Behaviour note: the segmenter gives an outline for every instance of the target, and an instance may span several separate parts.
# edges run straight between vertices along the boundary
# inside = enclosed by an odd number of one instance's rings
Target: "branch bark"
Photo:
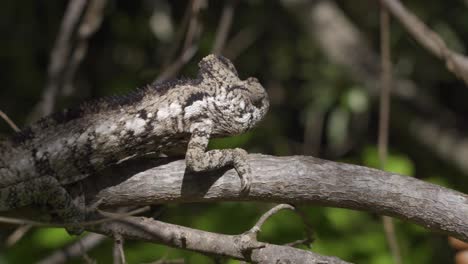
[[[213,233],[170,224],[142,217],[131,217],[91,228],[91,231],[111,236],[117,232],[123,237],[127,239],[135,239],[141,241],[153,242],[160,243],[174,247],[195,251],[206,254],[214,254],[261,264],[274,263],[286,263],[283,261],[291,261],[287,263],[308,263],[312,264],[317,263],[342,264],[349,263],[334,257],[322,256],[312,252],[287,246],[280,246],[251,240],[249,234],[233,235],[226,235]]]
[[[66,68],[72,47],[72,40],[76,32],[76,28],[88,3],[88,0],[71,0],[69,2],[63,18],[55,44],[50,56],[50,62],[47,71],[48,75],[47,79],[47,83],[42,95],[41,101],[35,106],[35,110],[31,113],[29,118],[31,122],[38,119],[41,117],[52,113],[54,108],[57,94],[63,81],[62,76]]]
[[[379,57],[370,47],[359,30],[346,16],[332,0],[316,2],[308,1],[299,7],[292,5],[285,5],[289,8],[303,11],[304,22],[308,25],[309,33],[315,37],[324,53],[331,61],[348,69],[356,80],[365,84],[372,98],[376,101],[378,93],[376,89],[378,81]],[[408,131],[416,141],[424,145],[442,159],[455,165],[468,175],[468,144],[464,133],[457,132],[456,124],[460,122],[454,113],[442,106],[427,94],[424,88],[419,87],[411,80],[397,76],[393,81],[392,93],[398,101],[403,103],[403,111],[411,120]],[[418,113],[429,113],[430,119]],[[419,110],[414,112],[414,107]],[[434,122],[434,118],[439,122]]]
[[[427,26],[413,14],[405,8],[399,0],[381,0],[382,4],[406,29],[424,48],[440,59],[445,61],[447,69],[452,72],[456,76],[467,84],[468,84],[468,57],[462,54],[455,52],[448,48],[444,40]]]
[[[239,178],[233,170],[204,173],[193,173],[185,171],[185,164],[183,160],[176,161],[161,165],[161,160],[146,160],[128,161],[93,177],[87,178],[85,182],[86,200],[92,203],[100,199],[102,207],[115,207],[131,205],[143,205],[174,202],[180,203],[193,202],[236,201],[258,201],[300,204],[311,204],[362,210],[395,217],[423,226],[433,231],[451,235],[468,242],[468,195],[416,179],[365,167],[323,160],[305,156],[277,157],[257,154],[249,156],[249,161],[253,169],[253,180],[250,193],[246,195],[239,195],[240,183]]]

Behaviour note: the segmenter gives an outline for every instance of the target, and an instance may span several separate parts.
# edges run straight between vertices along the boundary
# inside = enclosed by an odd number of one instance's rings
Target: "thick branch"
[[[203,173],[190,173],[185,171],[185,162],[181,160],[161,165],[154,161],[137,161],[121,165],[105,172],[101,176],[86,179],[87,201],[101,199],[103,207],[112,207],[131,205],[142,205],[172,202],[247,201],[258,201],[299,204],[304,203],[363,210],[396,217],[421,225],[434,231],[452,235],[468,242],[468,196],[464,194],[410,177],[402,176],[365,167],[322,160],[304,156],[278,157],[263,155],[249,155],[249,161],[253,169],[253,180],[250,193],[244,196],[239,195],[240,181],[235,171]]]

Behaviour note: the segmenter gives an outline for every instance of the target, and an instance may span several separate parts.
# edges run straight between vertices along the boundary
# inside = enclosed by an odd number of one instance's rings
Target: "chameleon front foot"
[[[241,187],[240,192],[243,194],[248,193],[250,190],[252,181],[252,177],[251,168],[247,161],[247,153],[244,149],[237,148],[233,150],[233,164],[236,171],[241,181]]]
[[[231,149],[205,151],[208,144],[210,133],[210,128],[206,126],[201,128],[196,126],[189,141],[186,156],[186,164],[189,169],[195,172],[219,169],[226,166],[233,166],[240,178],[241,182],[241,187],[240,192],[245,193],[249,192],[251,185],[251,169],[247,161],[247,152],[244,150],[239,148]]]
[[[245,174],[247,175],[240,176],[241,182],[241,187],[240,192],[244,194],[249,192],[251,188],[251,175],[249,174]]]

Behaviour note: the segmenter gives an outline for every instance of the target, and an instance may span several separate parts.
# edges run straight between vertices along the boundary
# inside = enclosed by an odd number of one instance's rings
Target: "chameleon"
[[[198,63],[199,69],[196,78],[190,79],[185,78],[147,85],[124,96],[113,96],[90,102],[86,102],[75,108],[67,109],[48,116],[27,127],[7,140],[0,142],[0,212],[26,206],[37,206],[46,207],[49,214],[53,214],[62,222],[77,225],[86,218],[85,209],[74,201],[65,186],[79,181],[128,157],[136,158],[150,152],[170,156],[185,150],[186,168],[194,172],[214,170],[228,166],[233,167],[237,172],[241,180],[240,193],[248,192],[251,184],[251,169],[246,160],[247,152],[241,148],[206,151],[210,138],[231,136],[243,133],[251,129],[265,117],[269,107],[269,100],[265,89],[256,78],[250,77],[241,81],[233,64],[225,57],[209,54]],[[73,228],[66,229],[70,232],[74,232]]]

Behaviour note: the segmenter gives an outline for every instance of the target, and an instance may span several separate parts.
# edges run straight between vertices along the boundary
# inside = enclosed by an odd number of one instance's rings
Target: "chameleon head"
[[[202,78],[212,83],[215,88],[213,104],[216,106],[209,110],[213,116],[217,116],[217,120],[213,120],[217,123],[214,133],[220,135],[229,135],[242,133],[250,129],[263,119],[267,112],[269,107],[269,101],[268,96],[264,88],[256,78],[251,77],[241,81],[233,64],[227,59],[221,56],[209,55],[199,63]]]

